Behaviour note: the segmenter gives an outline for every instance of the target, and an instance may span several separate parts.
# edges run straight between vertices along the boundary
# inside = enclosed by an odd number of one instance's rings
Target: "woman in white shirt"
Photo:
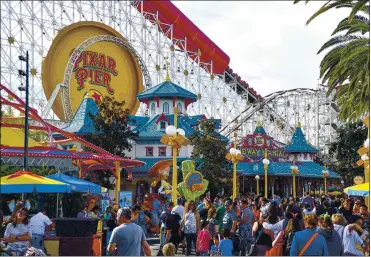
[[[17,211],[13,222],[8,224],[5,231],[4,236],[8,244],[7,247],[7,253],[19,255],[24,255],[27,250],[29,246],[29,241],[32,235],[27,216],[27,208],[22,208]]]

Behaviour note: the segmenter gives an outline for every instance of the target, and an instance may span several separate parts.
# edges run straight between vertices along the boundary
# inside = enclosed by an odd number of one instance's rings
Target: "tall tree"
[[[225,157],[227,153],[227,146],[228,142],[221,137],[215,130],[215,120],[201,120],[200,125],[196,129],[193,135],[189,136],[188,138],[193,146],[194,146],[192,156],[195,160],[197,168],[209,182],[209,187],[211,194],[216,194],[224,188],[226,193],[231,192],[232,174],[232,167],[231,163],[227,161]]]
[[[329,50],[321,62],[320,67],[320,76],[322,79],[322,84],[327,84],[328,88],[328,96],[336,89],[336,96],[340,111],[339,117],[345,121],[358,121],[363,116],[369,113],[370,97],[370,74],[369,70],[370,64],[370,48],[369,33],[370,29],[369,18],[369,0],[363,0],[355,1],[351,0],[339,0],[335,1],[328,1],[315,13],[310,17],[306,24],[308,25],[313,20],[320,15],[330,10],[342,8],[349,8],[350,12],[349,16],[341,20],[332,34],[332,38],[325,43],[320,49],[317,54],[319,54],[326,50]],[[300,2],[300,0],[295,0],[294,3]]]
[[[362,122],[357,123],[349,123],[345,124],[337,129],[337,140],[331,144],[329,148],[330,156],[337,160],[330,167],[339,172],[340,174],[347,182],[352,184],[353,177],[359,175],[363,175],[364,173],[363,167],[358,167],[356,163],[360,158],[357,151],[367,138],[367,129]]]
[[[85,136],[86,140],[100,147],[110,153],[118,156],[125,157],[125,151],[131,150],[132,146],[131,142],[137,138],[137,134],[131,131],[129,123],[130,115],[129,117],[130,111],[125,108],[125,101],[118,101],[111,97],[105,96],[102,100],[97,103],[99,113],[96,115],[89,114],[89,116],[92,120],[95,128],[95,132]],[[96,175],[88,176],[89,180],[95,178],[100,184],[100,185],[109,189],[113,189],[112,178],[112,174],[108,171],[99,170],[101,171],[92,171]]]
[[[125,156],[125,151],[131,150],[132,146],[130,142],[137,138],[137,134],[131,131],[129,124],[130,114],[129,110],[125,108],[125,101],[118,101],[106,95],[102,100],[97,103],[97,105],[99,112],[96,116],[89,113],[89,117],[93,120],[94,126],[96,131],[86,136],[86,139],[90,142],[115,155],[123,157]]]

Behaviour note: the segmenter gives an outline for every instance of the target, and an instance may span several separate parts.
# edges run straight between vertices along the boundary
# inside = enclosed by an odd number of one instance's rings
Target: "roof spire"
[[[170,64],[168,60],[170,58],[166,57],[165,56],[166,62],[166,77],[165,81],[170,82],[171,82],[171,80],[169,74],[169,66]]]
[[[297,126],[297,128],[301,128],[301,124],[300,121],[298,121]]]

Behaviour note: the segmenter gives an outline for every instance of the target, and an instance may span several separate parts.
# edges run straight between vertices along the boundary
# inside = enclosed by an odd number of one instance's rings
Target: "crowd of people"
[[[104,220],[104,226],[108,228],[107,243],[107,255],[138,256],[151,255],[151,249],[147,241],[147,235],[155,236],[159,233],[161,245],[157,255],[174,256],[181,248],[186,256],[194,254],[201,256],[306,256],[367,256],[369,252],[369,211],[363,198],[351,197],[346,195],[313,197],[307,193],[303,198],[281,198],[274,195],[271,200],[253,195],[246,195],[239,199],[223,198],[216,196],[212,200],[208,194],[197,202],[178,198],[176,203],[155,201],[150,209],[139,203],[130,208],[126,207],[116,210],[111,207],[107,207],[105,212],[100,213],[98,208],[93,208],[89,213],[84,206],[77,215],[78,218],[96,218]],[[34,248],[33,255],[44,255],[43,236],[47,227],[53,225],[52,221],[46,216],[46,210],[42,209],[29,220],[28,215],[28,209],[20,202],[15,208],[9,220],[4,223],[4,239],[7,244],[7,251],[16,255],[22,255]]]
[[[177,206],[169,202],[160,217],[162,230],[164,235],[161,241],[161,249],[160,254],[170,255],[185,243],[186,255],[191,255],[193,246],[197,255],[204,256],[229,256],[233,255],[264,256],[303,256],[361,256],[369,254],[369,211],[362,198],[349,197],[345,195],[339,196],[331,196],[313,197],[308,194],[301,198],[281,198],[275,195],[271,200],[263,197],[247,196],[237,199],[215,197],[212,201],[207,197],[198,205],[193,201],[183,203],[183,199],[178,199]]]

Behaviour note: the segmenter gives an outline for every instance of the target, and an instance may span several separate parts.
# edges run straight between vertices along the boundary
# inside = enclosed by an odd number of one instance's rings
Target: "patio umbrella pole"
[[[59,205],[59,193],[57,193],[57,201],[56,214],[56,218],[58,218],[58,211],[59,207],[58,209]]]

